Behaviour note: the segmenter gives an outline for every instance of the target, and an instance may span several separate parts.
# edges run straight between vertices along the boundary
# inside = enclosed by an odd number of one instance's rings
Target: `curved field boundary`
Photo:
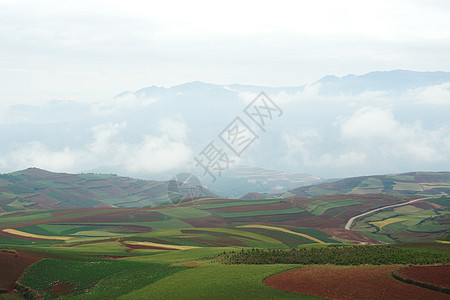
[[[283,228],[271,226],[261,225],[241,225],[243,226],[238,226],[238,228],[256,228],[272,230],[279,231],[295,235],[300,236],[318,243],[321,243],[323,244],[326,243],[314,237],[304,234],[293,231]]]
[[[421,198],[398,204],[390,205],[375,209],[369,211],[355,216],[349,219],[345,226],[346,231],[347,230],[350,230],[353,222],[358,218],[386,209],[396,207],[407,205],[412,203],[416,202],[433,198],[434,197],[424,197],[426,198]]]
[[[14,235],[30,238],[40,239],[47,240],[58,240],[65,241],[75,238],[73,237],[53,236],[47,236],[34,234],[21,231],[14,229],[3,229],[3,233],[4,232]]]
[[[164,244],[149,242],[142,242],[126,241],[126,244],[133,245],[144,246],[153,247],[170,250],[185,250],[197,248],[201,248],[200,247],[192,246],[182,246],[176,245]]]
[[[392,276],[399,281],[425,288],[444,293],[450,295],[450,288],[441,286],[434,285],[430,283],[423,282],[404,276],[398,273],[403,269],[399,269],[392,272]]]
[[[374,266],[365,265],[363,266],[323,266],[309,266],[288,270],[266,278],[263,282],[266,286],[281,290],[322,297],[330,299],[396,299],[400,300],[421,299],[448,299],[448,295],[432,290],[408,284],[394,279],[391,274],[395,270],[400,266],[396,265]]]

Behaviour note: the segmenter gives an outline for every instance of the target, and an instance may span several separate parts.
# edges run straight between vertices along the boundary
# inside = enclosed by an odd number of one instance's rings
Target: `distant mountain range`
[[[271,87],[235,84],[213,84],[201,82],[192,82],[169,87],[150,86],[132,92],[125,91],[112,98],[89,103],[55,100],[42,104],[14,104],[0,110],[0,129],[3,145],[0,150],[0,172],[4,173],[27,168],[31,166],[59,172],[84,173],[114,173],[135,178],[166,180],[181,172],[200,174],[199,179],[206,184],[208,179],[202,176],[203,170],[196,165],[194,159],[211,141],[235,162],[216,184],[207,184],[212,190],[223,191],[224,181],[238,185],[253,183],[255,192],[273,193],[279,187],[294,189],[286,181],[277,183],[267,189],[269,181],[265,179],[245,179],[232,170],[239,165],[257,166],[269,170],[282,170],[292,174],[297,172],[311,174],[326,178],[342,178],[364,174],[400,173],[416,170],[436,171],[450,169],[449,145],[450,127],[448,120],[450,72],[420,72],[395,70],[339,77],[327,76],[315,82],[291,87]],[[259,136],[238,158],[218,136],[238,116]],[[284,111],[281,116],[267,120],[264,132],[243,112],[245,108],[262,90]],[[244,188],[232,197],[241,196],[250,189]],[[274,174],[270,176],[280,178],[286,174]]]
[[[320,84],[320,92],[327,95],[346,94],[353,95],[362,93],[368,91],[394,91],[399,92],[411,89],[441,84],[450,81],[450,72],[420,72],[405,70],[394,70],[390,71],[376,71],[361,75],[350,74],[345,76],[339,77],[332,75],[325,76],[311,85]],[[213,93],[218,95],[229,94],[233,91],[258,93],[263,90],[268,93],[272,94],[281,92],[294,93],[304,90],[305,85],[286,87],[272,87],[252,85],[242,85],[238,84],[222,85],[196,81],[178,85],[168,88],[156,86],[152,86],[140,89],[134,92],[128,91],[124,91],[114,97],[119,98],[125,96],[134,95],[143,98],[158,96],[169,95],[175,93],[193,93],[204,92]]]
[[[382,71],[372,72],[359,76],[351,74],[342,77],[332,76],[327,76],[318,81],[321,85],[321,92],[328,95],[335,94],[357,94],[368,91],[390,91],[401,92],[406,90],[441,84],[450,81],[450,72],[416,72],[405,70],[395,70],[393,71]]]

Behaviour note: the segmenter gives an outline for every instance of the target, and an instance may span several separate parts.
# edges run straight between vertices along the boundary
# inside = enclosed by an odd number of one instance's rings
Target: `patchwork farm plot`
[[[373,214],[358,220],[356,226],[352,229],[358,232],[374,239],[389,243],[396,242],[427,241],[431,241],[443,235],[449,231],[450,215],[449,211],[442,206],[431,202],[424,201],[422,202],[417,202],[413,204],[383,211]]]
[[[409,264],[437,264],[435,273],[446,273],[450,262],[450,244],[445,244],[449,226],[448,199],[440,196],[368,215],[357,220],[351,231],[343,228],[350,218],[366,211],[419,198],[411,181],[420,178],[423,191],[446,189],[446,183],[432,183],[429,175],[405,175],[345,180],[342,185],[349,194],[330,193],[329,185],[305,190],[309,195],[303,198],[296,197],[272,198],[254,200],[217,198],[212,196],[181,202],[176,206],[162,201],[161,182],[138,181],[109,175],[83,174],[75,176],[33,170],[0,177],[0,279],[0,298],[22,297],[50,299],[60,298],[111,299],[313,299],[319,297],[339,298],[338,294],[321,294],[309,284],[298,289],[299,284],[288,280],[293,273],[298,278],[309,276],[331,290],[339,284],[342,295],[360,297],[382,292],[375,287],[383,285],[385,293],[413,295],[402,291],[410,288],[409,280],[440,286],[441,292],[416,285],[414,295],[438,299],[445,296],[447,283],[427,275],[431,267],[408,268]],[[409,195],[370,194],[388,189],[396,192],[411,189]],[[362,243],[377,244],[410,242],[406,244],[367,246],[348,245]],[[80,207],[69,207],[80,197],[86,198]],[[345,287],[367,285],[352,294]],[[393,271],[405,280],[400,281],[390,276]],[[348,264],[362,264],[358,267],[340,266]],[[377,284],[366,284],[366,279]],[[441,243],[432,241],[439,238]]]

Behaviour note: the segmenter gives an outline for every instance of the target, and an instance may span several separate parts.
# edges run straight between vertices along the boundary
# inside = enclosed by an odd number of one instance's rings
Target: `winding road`
[[[356,220],[355,219],[368,215],[378,211],[390,208],[406,205],[416,202],[433,198],[434,197],[424,197],[426,198],[421,198],[398,204],[390,205],[389,205],[372,210],[369,211],[355,216],[349,219],[345,226],[346,231],[347,230],[351,230],[352,223]]]

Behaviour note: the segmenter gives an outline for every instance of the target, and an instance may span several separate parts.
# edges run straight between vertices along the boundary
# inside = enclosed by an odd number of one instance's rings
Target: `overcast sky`
[[[361,74],[376,70],[406,69],[420,71],[450,71],[450,2],[446,0],[348,1],[219,1],[138,1],[92,0],[88,1],[0,0],[0,101],[15,102],[46,101],[51,99],[94,100],[110,97],[124,90],[135,90],[149,85],[168,86],[197,80],[222,84],[234,83],[279,86],[301,85],[317,80],[326,75]]]

